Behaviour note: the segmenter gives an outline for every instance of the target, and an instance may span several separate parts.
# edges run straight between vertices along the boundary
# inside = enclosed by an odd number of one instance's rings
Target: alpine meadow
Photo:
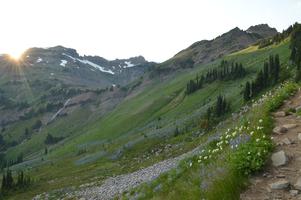
[[[36,0],[30,0],[23,9],[28,13],[23,19],[29,19],[31,11],[41,16],[33,15],[37,21],[33,27],[28,20],[28,29],[17,32],[29,46],[19,54],[14,54],[18,48],[18,42],[8,49],[5,42],[10,40],[10,33],[0,40],[0,46],[5,47],[0,57],[0,199],[19,200],[51,200],[57,199],[102,200],[113,199],[136,200],[140,199],[167,200],[226,200],[301,199],[301,35],[300,12],[297,18],[288,12],[281,16],[283,20],[271,19],[256,24],[258,16],[264,21],[264,10],[248,13],[248,7],[241,1],[227,2],[229,12],[236,12],[235,8],[246,9],[227,17],[217,10],[224,10],[225,1],[215,1],[216,11],[206,2],[197,4],[204,7],[198,12],[206,12],[208,19],[191,17],[197,15],[190,1],[161,2],[143,3],[129,0],[127,5],[117,1],[113,8],[109,3],[76,0],[74,4],[63,0],[61,5],[56,1],[38,5]],[[170,54],[162,41],[169,40],[176,44],[190,36],[188,32],[212,34],[211,39],[197,41],[164,61],[151,61],[150,56]],[[42,39],[49,43],[38,43],[41,38],[21,36],[49,26],[53,29],[59,28],[59,17],[54,15],[65,16],[63,24],[72,23],[59,32],[47,30]],[[137,49],[148,56],[134,55],[128,58],[108,59],[97,55],[100,50],[106,51],[126,56]],[[281,3],[270,1],[269,12],[276,16]],[[154,16],[150,17],[142,9],[162,7],[152,12]],[[79,20],[80,13],[84,18],[75,28],[72,19]],[[260,9],[262,1],[247,2]],[[45,11],[45,15],[33,9],[35,5]],[[169,33],[178,29],[176,41]],[[117,44],[122,40],[129,41],[134,45]],[[179,17],[172,9],[184,11]],[[92,46],[95,51],[86,50],[89,55],[81,53]],[[52,15],[47,16],[53,5],[57,10],[51,10]],[[12,34],[15,30],[3,25]],[[296,6],[300,8],[300,1],[295,0]],[[230,22],[221,22],[224,16]],[[98,11],[94,13],[93,5],[97,6]],[[66,47],[74,43],[75,49]],[[110,12],[115,16],[100,14]],[[12,25],[14,19],[6,18]],[[219,16],[218,24],[213,15]],[[241,20],[232,18],[241,15]],[[164,22],[168,19],[172,20],[170,24]],[[210,18],[214,24],[208,25]],[[3,7],[11,8],[9,3]],[[121,7],[126,10],[119,13]],[[131,14],[134,9],[138,14]],[[115,49],[116,44],[121,47]],[[156,47],[151,49],[153,43]]]

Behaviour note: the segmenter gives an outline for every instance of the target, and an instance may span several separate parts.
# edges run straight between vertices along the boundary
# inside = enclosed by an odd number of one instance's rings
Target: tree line
[[[293,31],[291,35],[291,42],[290,46],[291,52],[290,58],[292,62],[296,65],[297,69],[296,77],[296,81],[300,81],[301,79],[301,24],[296,23],[293,27]]]
[[[273,44],[278,44],[285,39],[290,36],[294,29],[294,26],[289,26],[285,31],[284,29],[282,33],[278,33],[274,36],[269,38],[263,39],[258,42],[258,47],[259,49],[262,48],[269,46]]]
[[[231,105],[229,101],[224,97],[226,96],[219,95],[218,97],[217,95],[216,103],[212,106],[208,107],[208,108],[202,120],[201,121],[201,128],[205,129],[209,129],[214,122],[219,118],[228,113],[231,111]]]
[[[200,75],[197,74],[195,79],[190,80],[187,84],[186,87],[186,94],[190,94],[202,88],[204,84],[213,82],[217,80],[233,80],[235,79],[244,77],[246,75],[246,71],[242,64],[240,63],[229,62],[225,60],[222,60],[219,66],[213,69],[208,70],[207,72]]]
[[[279,79],[280,69],[280,61],[279,56],[277,53],[275,56],[271,55],[270,56],[268,61],[264,63],[263,69],[262,69],[258,72],[256,77],[254,81],[250,82],[246,82],[245,87],[243,92],[243,96],[245,101],[249,101],[251,98],[256,96],[264,89],[277,83]]]
[[[19,171],[17,174],[16,181],[14,178],[10,169],[7,169],[6,172],[3,173],[2,177],[2,181],[0,193],[0,198],[8,193],[8,192],[16,190],[21,189],[27,188],[32,182],[32,180],[30,176],[29,175],[25,175],[23,171]]]

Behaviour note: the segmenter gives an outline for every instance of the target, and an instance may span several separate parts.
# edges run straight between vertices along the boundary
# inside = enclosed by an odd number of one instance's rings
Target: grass
[[[158,179],[151,183],[145,184],[124,195],[125,200],[134,194],[139,199],[198,199],[202,198],[211,200],[220,199],[230,200],[239,199],[240,192],[248,185],[248,177],[252,174],[262,169],[272,149],[272,142],[270,138],[270,133],[272,132],[273,122],[270,113],[280,107],[285,99],[287,99],[297,91],[298,85],[293,83],[287,83],[281,87],[273,90],[273,95],[267,95],[257,102],[264,102],[262,103],[253,103],[258,105],[253,107],[243,116],[242,127],[247,126],[242,129],[243,136],[248,129],[251,138],[246,143],[242,143],[234,150],[227,145],[222,145],[223,149],[221,153],[215,154],[213,152],[219,145],[220,141],[230,141],[227,136],[228,134],[233,141],[237,136],[233,137],[233,130],[241,130],[236,122],[232,122],[232,129],[225,134],[220,140],[209,144],[205,150],[201,155],[203,157],[196,156],[189,158],[181,163],[178,168],[160,176]],[[201,159],[205,156],[212,156],[212,159]],[[254,128],[246,124],[248,121]],[[261,127],[260,129],[255,127]]]

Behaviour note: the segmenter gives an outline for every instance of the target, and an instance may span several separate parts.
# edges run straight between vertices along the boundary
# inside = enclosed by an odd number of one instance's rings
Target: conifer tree
[[[251,97],[251,89],[250,82],[248,81],[245,86],[244,93],[244,99],[245,101],[249,101]]]

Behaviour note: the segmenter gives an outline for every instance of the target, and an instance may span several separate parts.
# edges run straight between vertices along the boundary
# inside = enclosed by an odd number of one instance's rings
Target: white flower
[[[191,167],[192,166],[192,162],[190,162],[189,166]]]
[[[232,136],[235,137],[237,133],[236,131],[232,133]]]
[[[250,153],[252,152],[248,152],[248,155],[252,154]]]
[[[256,142],[259,142],[261,140],[258,138],[257,137]]]
[[[251,131],[250,133],[251,137],[254,133],[254,131]]]
[[[259,123],[262,123],[264,121],[261,119],[259,119]]]

